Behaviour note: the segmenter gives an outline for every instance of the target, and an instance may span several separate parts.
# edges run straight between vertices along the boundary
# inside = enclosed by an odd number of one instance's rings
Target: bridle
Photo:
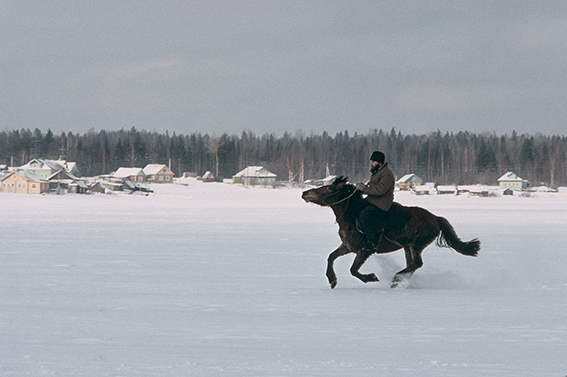
[[[354,189],[352,193],[346,197],[334,203],[330,204],[329,203],[329,207],[339,204],[345,201],[351,199],[349,198],[353,197],[357,190],[358,189]],[[340,190],[338,191],[325,196],[322,198],[325,199],[331,196],[338,194],[340,194]]]

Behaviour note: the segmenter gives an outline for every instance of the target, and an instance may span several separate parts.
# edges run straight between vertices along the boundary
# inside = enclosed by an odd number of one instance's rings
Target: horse
[[[358,271],[370,255],[388,253],[404,248],[407,267],[396,273],[391,283],[391,288],[399,287],[401,283],[410,279],[414,272],[424,265],[420,253],[437,238],[437,246],[450,248],[466,256],[477,256],[480,246],[480,241],[476,238],[467,242],[461,241],[452,226],[447,219],[435,215],[421,207],[407,207],[395,202],[387,213],[395,213],[391,218],[391,225],[384,228],[383,234],[376,250],[369,252],[362,252],[363,246],[368,242],[364,233],[358,229],[357,219],[362,209],[371,204],[362,196],[362,192],[348,182],[348,177],[340,176],[334,180],[332,184],[304,191],[301,198],[306,202],[332,208],[339,228],[339,234],[342,244],[328,256],[326,275],[331,288],[335,288],[337,284],[337,278],[333,266],[334,262],[338,257],[351,253],[356,253],[355,258],[350,269],[350,273],[365,283],[380,281],[374,273],[363,274]]]

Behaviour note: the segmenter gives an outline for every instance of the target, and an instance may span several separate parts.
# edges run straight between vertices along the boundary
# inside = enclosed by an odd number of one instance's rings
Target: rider
[[[383,235],[383,229],[386,224],[387,218],[387,212],[392,205],[394,198],[394,190],[395,182],[393,174],[385,160],[385,154],[379,151],[374,151],[370,157],[371,173],[371,178],[367,184],[360,182],[356,184],[357,189],[367,195],[367,200],[371,205],[362,210],[359,217],[365,232],[368,241],[362,250],[368,252],[376,250]]]

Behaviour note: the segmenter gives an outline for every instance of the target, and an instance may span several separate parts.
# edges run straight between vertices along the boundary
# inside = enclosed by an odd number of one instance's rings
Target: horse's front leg
[[[365,253],[361,251],[358,251],[356,256],[351,267],[350,271],[352,275],[360,279],[363,283],[372,282],[378,282],[379,280],[377,276],[373,273],[369,274],[362,274],[358,271],[364,263],[372,253]]]
[[[334,261],[339,257],[349,253],[349,249],[342,243],[338,248],[329,255],[328,260],[326,274],[330,285],[332,289],[336,286],[337,282],[337,278],[333,267]]]

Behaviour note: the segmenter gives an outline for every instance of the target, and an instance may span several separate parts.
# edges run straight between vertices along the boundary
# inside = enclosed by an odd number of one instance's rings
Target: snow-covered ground
[[[251,188],[190,180],[188,186],[154,185],[154,196],[93,195],[33,196],[0,193],[0,376],[46,375],[107,376],[534,376],[567,376],[567,193],[536,193],[529,197],[415,196],[406,192],[396,193],[396,200],[407,205],[419,205],[450,220],[462,240],[478,237],[483,242],[478,258],[465,257],[450,250],[429,246],[423,254],[424,264],[405,289],[390,289],[388,282],[405,263],[402,252],[371,257],[360,271],[377,273],[382,282],[364,284],[348,274],[353,254],[337,260],[338,287],[331,291],[324,275],[327,255],[340,244],[331,210],[304,203],[299,189]]]

